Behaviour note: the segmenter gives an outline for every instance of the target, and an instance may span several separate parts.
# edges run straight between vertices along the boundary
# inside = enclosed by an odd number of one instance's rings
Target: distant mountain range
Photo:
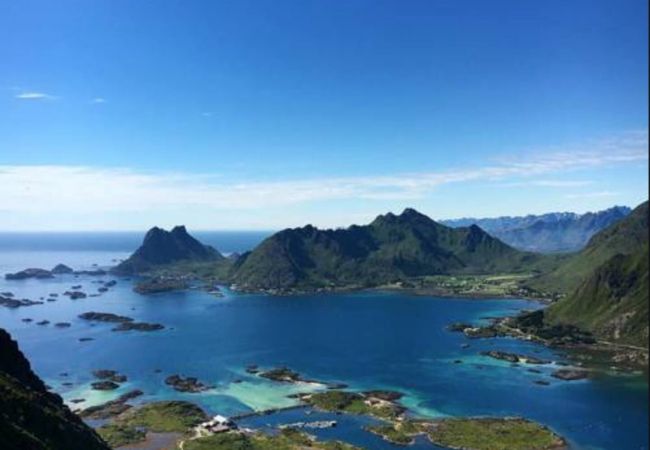
[[[617,222],[625,217],[630,213],[631,209],[624,206],[616,206],[603,211],[578,214],[568,212],[514,217],[506,216],[494,218],[465,218],[440,222],[451,227],[466,227],[474,224],[506,243],[521,250],[546,253],[578,251],[584,247],[592,236],[601,230]]]
[[[231,281],[243,289],[273,289],[349,287],[361,287],[376,286],[425,275],[459,273],[490,273],[503,271],[514,272],[523,270],[531,265],[539,256],[519,251],[494,238],[477,226],[454,228],[443,225],[412,209],[407,209],[398,216],[391,213],[378,216],[371,224],[363,226],[352,226],[346,229],[321,230],[310,225],[300,228],[283,230],[269,237],[251,252],[243,255],[235,264]]]
[[[64,404],[60,396],[48,391],[44,383],[32,370],[28,361],[21,352],[16,343],[5,330],[0,328],[0,445],[3,450],[46,450],[55,449],[78,450],[111,450],[93,429],[88,426]]]
[[[600,339],[648,348],[648,307],[649,289],[648,280],[649,272],[648,201],[639,206],[624,219],[596,234],[584,249],[563,262],[554,270],[528,281],[537,290],[562,290],[569,293],[565,298],[547,308],[544,313],[545,321],[550,324],[570,324],[591,332]]]

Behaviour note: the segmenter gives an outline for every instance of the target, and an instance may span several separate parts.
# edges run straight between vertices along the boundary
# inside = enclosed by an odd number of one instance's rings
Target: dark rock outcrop
[[[111,323],[118,323],[131,322],[135,319],[125,316],[122,316],[111,313],[95,312],[87,312],[79,315],[78,317],[85,320],[94,321],[106,322]]]
[[[169,376],[165,379],[165,383],[170,386],[177,391],[182,392],[196,393],[204,391],[210,389],[211,387],[205,384],[194,377],[183,377],[176,374]]]
[[[58,395],[48,392],[45,385],[32,371],[29,363],[19,350],[17,345],[5,330],[0,329],[0,441],[2,450],[109,450],[109,446],[89,427],[79,418],[69,410]]]
[[[73,269],[63,264],[57,264],[51,271],[52,274],[70,274],[74,272]]]

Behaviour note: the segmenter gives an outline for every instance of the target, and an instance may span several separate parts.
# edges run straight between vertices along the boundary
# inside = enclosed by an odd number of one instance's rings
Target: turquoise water
[[[321,389],[313,385],[282,385],[245,374],[245,365],[257,364],[262,367],[289,366],[309,378],[347,384],[353,389],[394,389],[406,394],[402,402],[416,414],[431,417],[463,415],[520,415],[542,422],[569,439],[575,449],[648,449],[648,419],[647,384],[640,376],[603,376],[588,381],[564,382],[549,377],[553,365],[539,367],[544,374],[529,373],[525,364],[518,367],[478,355],[481,350],[496,349],[524,353],[559,361],[563,356],[538,345],[505,338],[467,341],[461,334],[448,332],[445,327],[453,321],[479,321],[483,318],[540,307],[537,303],[524,300],[480,300],[419,297],[392,293],[368,292],[352,294],[279,297],[226,293],[226,298],[216,298],[197,290],[143,297],[132,292],[131,281],[116,277],[118,284],[103,296],[73,301],[61,296],[56,302],[13,310],[0,307],[0,326],[12,333],[40,376],[67,400],[84,397],[81,407],[103,402],[127,390],[140,387],[145,393],[140,401],[174,398],[195,401],[211,412],[229,415],[252,410],[292,405],[291,393]],[[77,269],[111,265],[113,260],[125,257],[130,250],[118,247],[82,250],[5,248],[0,243],[0,274],[32,266],[49,268],[60,261]],[[35,300],[52,292],[60,293],[79,283],[87,293],[96,290],[95,277],[69,275],[50,280],[0,281],[0,290]],[[89,311],[111,312],[131,316],[138,320],[163,323],[167,329],[153,333],[113,333],[110,325],[93,325],[76,318],[80,313]],[[341,438],[368,448],[394,448],[360,428],[370,419],[337,416],[341,426],[315,432],[325,438]],[[92,370],[100,368],[116,369],[130,378],[119,390],[107,393],[89,390]],[[197,377],[215,387],[201,394],[182,394],[169,389],[162,380],[173,372]],[[256,426],[327,417],[322,414],[305,415],[305,410],[296,410],[246,421]],[[67,330],[21,322],[25,318],[72,322]],[[539,378],[552,382],[548,387],[532,383]],[[93,337],[93,342],[78,342],[79,337]],[[414,448],[433,448],[421,441]],[[230,251],[247,250],[242,244]]]

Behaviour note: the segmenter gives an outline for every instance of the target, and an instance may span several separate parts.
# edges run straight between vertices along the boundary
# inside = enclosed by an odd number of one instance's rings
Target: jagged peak
[[[169,232],[163,228],[156,226],[153,227],[148,230],[144,238],[149,237],[165,235],[171,235],[180,236],[189,235],[185,226],[183,225],[178,225],[173,227]]]
[[[188,234],[187,230],[185,226],[186,225],[176,225],[171,231],[172,234]]]
[[[429,217],[413,208],[407,207],[398,215],[391,212],[381,215],[377,216],[375,220],[371,223],[376,224],[386,222],[390,223],[395,222],[402,222],[424,221],[432,223],[435,223],[435,221]]]

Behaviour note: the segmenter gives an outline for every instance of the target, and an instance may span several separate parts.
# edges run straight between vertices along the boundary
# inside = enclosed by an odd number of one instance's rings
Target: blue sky
[[[517,0],[297,1],[35,1],[0,3],[0,210],[5,218],[0,229],[140,229],[184,223],[195,229],[269,229],[313,223],[324,227],[369,221],[377,214],[412,206],[436,218],[525,214],[562,210],[582,212],[620,204],[633,206],[647,198],[648,34],[647,1],[523,1]]]

